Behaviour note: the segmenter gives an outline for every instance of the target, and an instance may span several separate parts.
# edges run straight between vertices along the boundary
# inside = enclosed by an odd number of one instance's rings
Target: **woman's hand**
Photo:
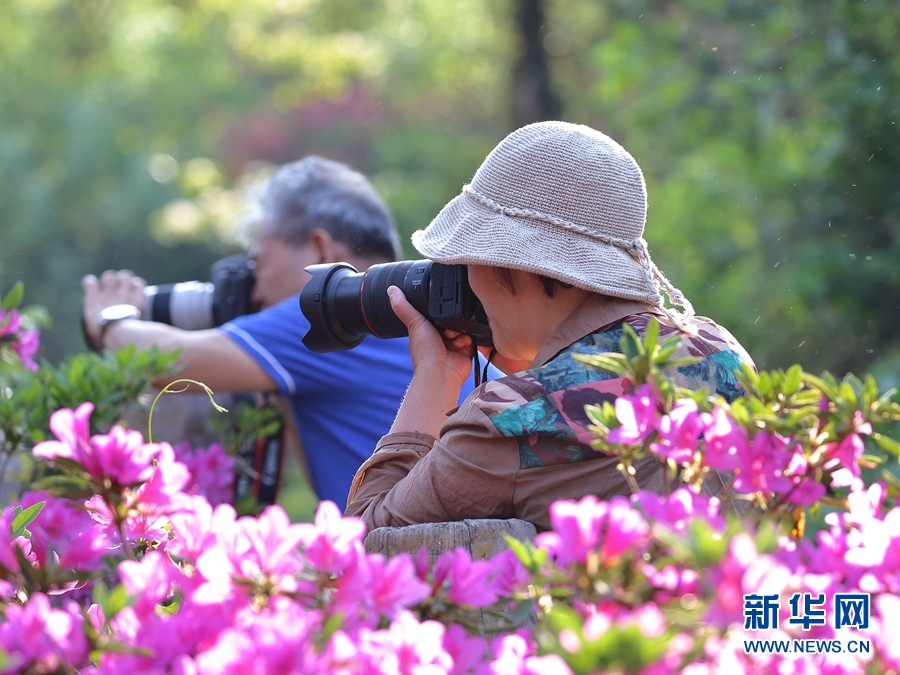
[[[475,350],[471,337],[454,331],[446,330],[442,334],[408,302],[401,290],[394,285],[387,290],[393,311],[408,328],[410,350],[415,375],[428,377],[432,382],[439,381],[444,383],[458,396],[461,386],[470,373]]]

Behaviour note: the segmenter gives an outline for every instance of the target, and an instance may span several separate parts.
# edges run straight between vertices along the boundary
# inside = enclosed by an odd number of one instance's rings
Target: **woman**
[[[733,371],[751,360],[734,338],[707,318],[695,317],[691,305],[654,265],[642,237],[646,216],[646,190],[641,170],[633,158],[613,140],[588,126],[546,121],[514,131],[493,150],[460,195],[450,202],[424,231],[415,232],[411,241],[421,254],[440,263],[467,264],[470,285],[485,307],[498,355],[507,363],[521,364],[512,375],[481,385],[452,415],[461,384],[469,373],[472,345],[468,336],[439,332],[409,305],[399,288],[388,289],[392,307],[409,328],[414,376],[392,428],[354,478],[345,515],[360,516],[370,528],[478,518],[520,518],[534,523],[539,530],[550,528],[548,506],[556,500],[594,494],[603,499],[631,491],[617,467],[618,458],[593,450],[584,406],[615,398],[628,390],[628,382],[574,361],[572,353],[618,351],[624,321],[642,335],[650,318],[661,321],[664,334],[682,332],[681,353],[703,356],[702,364],[673,374],[677,385],[714,390],[731,400],[742,393]],[[662,473],[656,459],[636,463],[638,484],[647,489],[662,489]],[[678,309],[665,308],[662,294]]]

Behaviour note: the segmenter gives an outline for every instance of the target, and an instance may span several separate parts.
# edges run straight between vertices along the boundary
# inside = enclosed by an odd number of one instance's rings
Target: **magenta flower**
[[[344,518],[335,504],[329,501],[319,503],[313,524],[298,524],[299,539],[308,563],[319,571],[327,573],[337,573],[354,565],[363,554],[362,540],[365,534],[365,524],[359,518]]]
[[[690,463],[693,459],[698,445],[698,441],[704,429],[703,419],[700,414],[696,402],[691,399],[684,399],[677,402],[670,413],[662,417],[659,423],[658,430],[659,440],[649,445],[651,451],[667,459],[671,459],[677,463]]]
[[[33,371],[38,371],[38,365],[33,357],[36,355],[40,348],[39,332],[35,330],[20,332],[17,340],[13,341],[10,345],[11,349],[17,354],[25,367]]]
[[[755,435],[751,443],[739,458],[732,487],[739,493],[747,494],[759,491],[786,494],[792,487],[791,481],[784,476],[784,470],[788,465],[793,453],[789,450],[789,441],[767,432],[761,431]]]
[[[594,495],[587,495],[577,502],[569,500],[560,500],[550,506],[552,530],[537,535],[536,544],[553,552],[559,565],[564,566],[573,561],[583,565],[586,561],[588,552],[596,548],[599,542],[599,535],[603,520],[610,506],[605,502],[600,502]]]
[[[703,413],[701,417],[705,428],[704,436],[706,447],[703,459],[703,464],[717,470],[728,471],[734,471],[740,464],[747,450],[748,442],[746,431],[732,420],[725,408],[716,406],[711,413]]]
[[[488,607],[497,601],[498,594],[492,579],[495,570],[490,562],[477,560],[473,561],[466,549],[458,548],[453,551],[448,551],[440,555],[434,566],[433,583],[435,589],[446,588],[448,600],[456,604],[477,607]]]
[[[725,520],[719,515],[720,499],[703,494],[696,494],[685,487],[680,487],[667,496],[647,491],[642,491],[631,497],[632,502],[639,507],[649,520],[666,524],[677,532],[684,532],[691,520],[696,517],[704,518],[720,531],[725,529]]]
[[[80,405],[74,412],[68,409],[58,410],[51,415],[50,426],[58,440],[39,443],[33,449],[33,455],[47,459],[63,458],[78,462],[94,479],[108,478],[122,486],[137,484],[149,479],[152,474],[153,446],[145,445],[139,432],[116,426],[108,434],[89,437],[89,420],[94,408],[93,403],[87,402]]]
[[[358,565],[344,573],[339,579],[336,592],[335,605],[339,607],[347,606],[356,608],[369,607],[375,614],[391,619],[407,608],[419,603],[430,594],[431,588],[417,577],[411,556],[403,552],[388,559],[380,554],[374,553],[361,558]]]
[[[857,489],[862,489],[860,466],[858,462],[864,451],[864,444],[858,433],[851,433],[838,444],[832,443],[824,447],[826,460],[823,467],[827,470],[833,470],[831,487],[853,487]]]
[[[142,621],[153,615],[157,604],[163,601],[170,593],[174,580],[179,576],[179,572],[167,555],[155,550],[149,550],[140,561],[130,560],[123,560],[118,567],[118,573],[129,594],[137,599],[134,609],[138,617]]]
[[[194,563],[205,550],[216,544],[218,535],[227,532],[234,524],[237,516],[234,508],[229,504],[220,504],[214,510],[204,497],[198,496],[185,499],[185,508],[169,515],[172,529],[175,535],[166,548],[168,552],[187,562]]]
[[[232,599],[250,599],[258,589],[269,594],[296,592],[298,584],[295,574],[303,569],[303,561],[297,551],[298,544],[304,539],[305,531],[303,525],[292,525],[281,506],[268,506],[258,518],[246,517],[238,518],[232,531],[222,533],[217,544],[206,549],[197,559],[197,567],[205,581],[192,596],[196,603],[209,604]]]
[[[13,352],[17,354],[25,367],[35,371],[39,369],[33,357],[40,349],[39,334],[38,330],[22,330],[21,317],[16,309],[8,309],[0,308],[0,338],[14,335],[15,339],[8,343]]]
[[[368,673],[384,673],[438,675],[449,672],[453,666],[452,659],[443,649],[444,625],[435,621],[429,620],[420,623],[410,612],[403,611],[395,618],[388,629],[377,631],[362,630],[360,637],[361,650],[368,655],[373,670],[362,671]]]
[[[205,448],[191,448],[190,443],[184,442],[174,447],[176,459],[187,467],[190,475],[186,490],[206,497],[212,506],[231,500],[234,480],[234,458],[227,453],[221,444],[214,443]]]
[[[520,634],[512,634],[497,638],[492,644],[494,659],[489,665],[488,674],[493,675],[571,675],[571,670],[562,658],[556,655],[534,656],[535,646]]]
[[[738,534],[731,540],[728,551],[723,559],[718,565],[707,571],[705,578],[713,592],[714,600],[708,608],[706,620],[713,625],[725,628],[732,624],[743,624],[743,595],[748,594],[780,594],[787,588],[791,578],[791,571],[770,556],[759,554],[752,538],[747,534]]]
[[[600,502],[592,495],[588,495],[577,502],[563,500],[555,503],[550,508],[552,531],[539,534],[535,542],[554,553],[559,565],[564,566],[572,562],[584,565],[590,552],[595,551],[605,565],[615,565],[626,551],[643,546],[650,528],[640,513],[623,497],[615,497],[609,502]]]
[[[610,430],[606,440],[611,443],[628,444],[643,442],[656,427],[658,416],[656,400],[651,391],[649,385],[643,384],[634,395],[627,395],[616,398],[614,405],[616,416],[622,426]]]
[[[47,441],[39,443],[32,449],[35,456],[51,460],[56,457],[69,459],[80,464],[93,476],[102,477],[101,468],[90,444],[90,434],[89,419],[94,409],[93,403],[84,402],[74,411],[67,409],[62,409],[53,413],[50,418],[50,427],[59,441]]]
[[[874,599],[874,608],[877,615],[876,623],[874,630],[873,640],[884,658],[885,671],[900,671],[900,642],[897,638],[900,633],[900,597],[894,594],[882,594]]]
[[[245,673],[251,674],[286,673],[326,673],[314,648],[314,633],[321,630],[319,613],[302,609],[295,603],[286,598],[278,598],[265,610],[249,614],[246,621],[240,621],[238,625],[221,630],[213,644],[205,645],[202,651],[196,656],[197,672],[203,675]]]
[[[144,485],[138,488],[135,495],[134,504],[141,505],[150,505],[160,507],[176,507],[184,497],[182,490],[188,483],[190,476],[187,466],[176,460],[174,450],[170,444],[164,442],[156,444],[149,444],[145,447],[152,460],[154,465]]]
[[[12,602],[5,607],[5,621],[0,624],[0,650],[6,653],[16,667],[15,672],[54,672],[66,666],[80,667],[87,664],[88,654],[88,644],[84,631],[81,609],[72,602],[63,609],[53,609],[47,596],[40,593],[34,593],[23,606]]]
[[[29,558],[38,566],[45,569],[50,565],[66,570],[90,571],[98,567],[112,544],[102,529],[93,527],[93,522],[89,514],[68,500],[55,497],[45,492],[29,492],[22,496],[21,505],[26,508],[39,502],[45,502],[41,514],[27,527],[31,533],[29,540],[31,548]]]
[[[484,662],[488,652],[488,646],[483,638],[469,636],[465,628],[458,624],[452,624],[447,629],[444,636],[443,647],[445,652],[451,657],[453,664],[451,675],[463,675],[467,673],[474,673],[484,668]]]

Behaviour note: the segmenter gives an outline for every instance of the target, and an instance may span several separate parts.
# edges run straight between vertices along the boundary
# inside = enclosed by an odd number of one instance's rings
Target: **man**
[[[298,295],[310,276],[303,269],[312,264],[345,261],[362,270],[373,264],[394,261],[400,256],[399,238],[389,210],[366,178],[346,165],[314,156],[282,167],[267,184],[260,202],[262,218],[249,256],[255,263],[254,302],[263,309],[213,329],[189,331],[137,318],[144,309],[144,280],[127,271],[106,271],[98,278],[90,274],[83,279],[85,327],[89,337],[97,347],[113,350],[132,344],[142,349],[155,345],[166,351],[180,350],[178,373],[153,384],[163,386],[172,380],[186,378],[203,382],[215,392],[279,392],[288,399],[304,451],[312,485],[318,497],[344,505],[354,473],[380,436],[387,431],[413,373],[406,339],[380,340],[369,335],[355,350],[314,355],[300,343],[310,326],[298,307]],[[122,312],[122,304],[131,305],[135,309]]]

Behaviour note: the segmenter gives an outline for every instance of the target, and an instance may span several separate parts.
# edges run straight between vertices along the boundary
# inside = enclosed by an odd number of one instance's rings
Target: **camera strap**
[[[496,347],[492,347],[482,370],[480,366],[479,351],[473,337],[473,343],[475,350],[473,356],[473,378],[475,388],[479,387],[482,383],[487,381],[488,375],[488,371],[491,361],[497,352]]]
[[[242,507],[239,511],[257,512],[262,508],[275,503],[278,493],[285,445],[286,425],[281,418],[280,423],[275,431],[260,438],[248,438],[243,440],[238,448],[238,457],[245,470],[236,472],[235,478],[233,504]],[[257,394],[241,393],[235,395],[235,402],[253,405],[259,408],[267,408],[278,409],[270,394]]]

